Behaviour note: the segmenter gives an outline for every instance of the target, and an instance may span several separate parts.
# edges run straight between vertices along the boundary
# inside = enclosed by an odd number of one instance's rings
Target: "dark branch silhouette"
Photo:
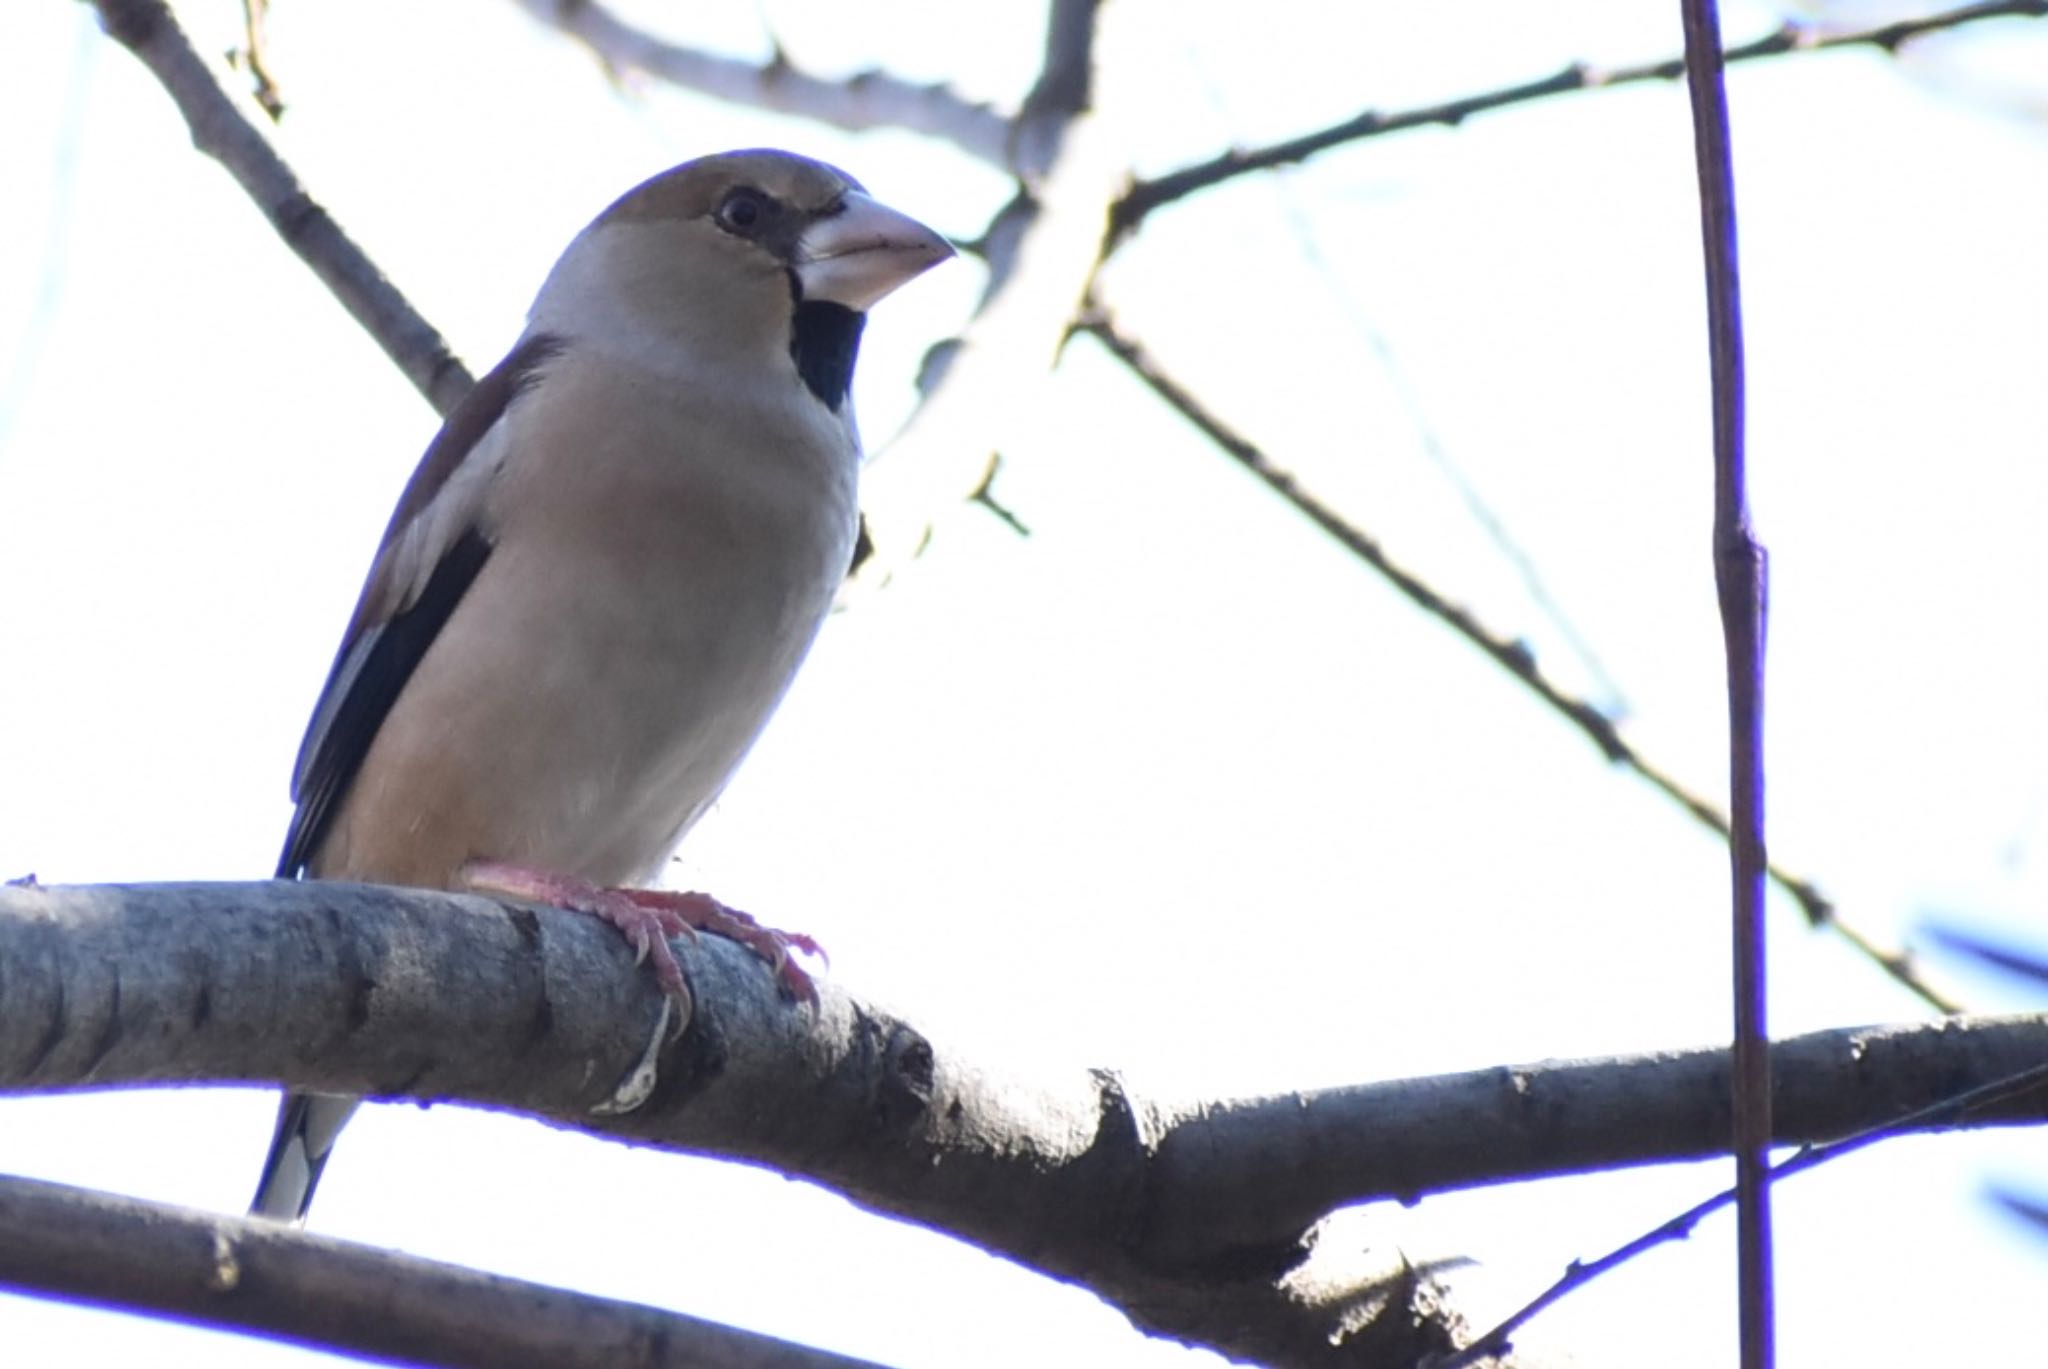
[[[1578,62],[1549,77],[1389,114],[1369,109],[1328,127],[1256,149],[1234,150],[1181,170],[1135,183],[1114,209],[1116,234],[1128,234],[1156,209],[1238,176],[1293,164],[1349,142],[1431,126],[1455,127],[1473,115],[1560,96],[1608,89],[1633,83],[1674,81],[1685,73],[1683,56],[1606,69]],[[1991,19],[2048,16],[2048,0],[1994,0],[1922,17],[1853,30],[1829,31],[1815,25],[1788,23],[1770,35],[1726,49],[1725,61],[1734,62],[1868,45],[1892,52],[1916,37]]]
[[[1594,1260],[1576,1262],[1552,1285],[1457,1354],[1426,1362],[1418,1369],[1465,1369],[1510,1348],[1512,1334],[1546,1308],[1605,1273],[1658,1246],[1687,1237],[1702,1219],[1738,1200],[1738,1189],[1729,1187]],[[1769,1176],[1774,1185],[1893,1136],[1904,1134],[1927,1123],[1965,1116],[1974,1110],[2048,1089],[2048,1065],[2038,1065],[1933,1102],[1890,1123],[1873,1126],[1833,1142],[1804,1146],[1796,1155],[1771,1167]]]
[[[1715,0],[1682,0],[1687,86],[1692,117],[1706,284],[1712,405],[1713,532],[1710,558],[1723,630],[1729,734],[1731,900],[1734,1032],[1732,1099],[1738,1202],[1738,1267],[1740,1346],[1744,1369],[1770,1369],[1776,1359],[1773,1221],[1769,1182],[1772,1102],[1767,1007],[1764,703],[1768,563],[1752,528],[1747,479],[1744,351],[1733,161],[1719,13]]]
[[[1096,339],[1154,393],[1218,447],[1421,608],[1464,637],[1594,743],[1608,760],[1631,770],[1725,840],[1730,835],[1729,818],[1716,805],[1655,763],[1626,739],[1617,723],[1593,704],[1571,694],[1551,680],[1523,642],[1497,632],[1394,559],[1372,537],[1302,483],[1251,440],[1227,424],[1162,367],[1143,344],[1120,329],[1109,311],[1094,307],[1076,327]],[[1938,1012],[1955,1013],[1963,1009],[1921,977],[1910,955],[1886,950],[1841,919],[1831,899],[1812,881],[1774,862],[1767,866],[1771,881],[1796,900],[1812,924],[1833,929]]]
[[[305,1233],[274,1222],[211,1214],[22,1178],[0,1177],[0,1285],[118,1310],[143,1311],[187,1322],[411,1364],[526,1369],[876,1369],[871,1363],[668,1311],[563,1290]]]
[[[227,169],[285,242],[304,261],[437,412],[446,416],[475,383],[444,341],[305,188],[261,132],[236,107],[161,0],[95,0],[103,26],[156,75],[183,115],[196,146]]]

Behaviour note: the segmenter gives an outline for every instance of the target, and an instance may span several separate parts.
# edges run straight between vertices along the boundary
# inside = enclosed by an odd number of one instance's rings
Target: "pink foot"
[[[462,870],[463,879],[471,886],[593,915],[618,928],[635,950],[637,964],[650,958],[662,988],[688,1009],[690,994],[667,938],[680,935],[694,939],[700,930],[735,941],[769,964],[781,986],[799,1000],[816,1005],[819,999],[812,978],[792,959],[792,949],[823,957],[823,949],[808,935],[778,931],[704,893],[604,887],[576,877],[497,862],[472,860]]]

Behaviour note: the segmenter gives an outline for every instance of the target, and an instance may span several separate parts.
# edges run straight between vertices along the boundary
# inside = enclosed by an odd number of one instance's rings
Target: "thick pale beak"
[[[858,192],[848,192],[839,211],[813,224],[799,239],[795,268],[806,300],[826,300],[862,313],[902,284],[954,254],[952,246],[929,227]]]

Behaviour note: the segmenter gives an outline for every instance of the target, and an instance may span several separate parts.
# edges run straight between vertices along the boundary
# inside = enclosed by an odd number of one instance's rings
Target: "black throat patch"
[[[799,301],[795,306],[790,346],[790,354],[806,387],[831,410],[838,413],[848,393],[866,315],[829,301]]]

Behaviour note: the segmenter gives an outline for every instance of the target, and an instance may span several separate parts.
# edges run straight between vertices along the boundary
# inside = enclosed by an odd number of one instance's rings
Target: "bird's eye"
[[[761,192],[747,187],[738,187],[729,192],[720,203],[716,211],[716,220],[722,228],[737,235],[748,236],[758,227],[768,212],[768,201]]]

